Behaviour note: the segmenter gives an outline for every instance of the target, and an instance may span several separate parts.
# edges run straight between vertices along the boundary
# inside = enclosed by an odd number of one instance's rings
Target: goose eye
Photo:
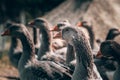
[[[69,29],[66,29],[66,31],[69,31]]]
[[[59,29],[61,26],[64,26],[64,24],[58,24]]]

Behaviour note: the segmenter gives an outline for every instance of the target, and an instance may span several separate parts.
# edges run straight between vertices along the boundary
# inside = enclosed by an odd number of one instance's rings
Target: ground
[[[8,79],[5,77],[13,78],[14,77],[18,77],[19,76],[18,73],[17,69],[12,66],[10,62],[7,54],[8,52],[10,43],[5,43],[8,45],[5,45],[5,49],[4,50],[2,54],[1,52],[2,56],[0,60],[0,80],[17,80],[15,79]]]
[[[13,67],[10,63],[7,55],[3,55],[3,56],[0,61],[0,80],[10,80],[4,77],[18,77],[18,73],[17,69]],[[12,78],[11,80],[13,80]]]

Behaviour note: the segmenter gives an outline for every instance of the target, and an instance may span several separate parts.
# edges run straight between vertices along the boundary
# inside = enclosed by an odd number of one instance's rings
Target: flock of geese
[[[110,29],[107,36],[106,37],[105,41],[101,42],[98,43],[98,51],[95,51],[96,48],[95,43],[95,35],[92,28],[92,25],[88,25],[86,21],[80,22],[75,26],[76,25],[69,24],[71,23],[67,20],[60,22],[55,26],[51,27],[49,22],[46,20],[42,18],[36,18],[28,23],[29,27],[33,28],[33,37],[30,33],[30,32],[25,25],[18,23],[12,23],[14,22],[8,23],[5,27],[5,32],[4,30],[2,34],[1,32],[1,36],[11,36],[11,45],[8,53],[9,59],[12,65],[18,69],[19,73],[20,80],[109,80],[108,75],[105,73],[108,71],[115,71],[114,75],[112,80],[119,80],[120,78],[120,44],[117,43],[119,42],[114,41],[114,38],[118,36],[120,34],[120,30],[115,28]],[[20,47],[19,42],[21,42],[22,46],[22,50]]]

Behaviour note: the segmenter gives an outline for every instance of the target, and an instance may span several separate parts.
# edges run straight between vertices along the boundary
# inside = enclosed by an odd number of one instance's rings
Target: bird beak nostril
[[[98,51],[97,56],[96,54],[96,58],[100,58],[103,57],[102,53],[100,52],[102,51]]]
[[[10,31],[9,30],[5,30],[2,34],[1,32],[1,36],[3,36],[10,35]]]

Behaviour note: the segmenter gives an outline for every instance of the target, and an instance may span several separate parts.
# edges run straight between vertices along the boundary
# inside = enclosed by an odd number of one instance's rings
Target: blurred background
[[[109,29],[114,27],[115,28],[120,28],[119,25],[120,27],[120,0],[0,0],[0,34],[4,29],[4,23],[6,23],[8,21],[12,21],[25,24],[26,25],[28,21],[29,21],[37,17],[41,17],[45,18],[53,25],[62,20],[67,19],[74,25],[78,22],[83,20],[88,21],[88,23],[92,24],[94,32],[95,32],[95,38],[97,39],[104,40],[106,35],[107,34]],[[0,80],[3,80],[1,76],[18,76],[18,72],[17,71],[14,67],[10,66],[12,64],[10,64],[8,59],[7,52],[9,49],[9,44],[10,46],[9,39],[10,38],[4,38],[0,36]],[[119,40],[120,38],[116,39]]]

